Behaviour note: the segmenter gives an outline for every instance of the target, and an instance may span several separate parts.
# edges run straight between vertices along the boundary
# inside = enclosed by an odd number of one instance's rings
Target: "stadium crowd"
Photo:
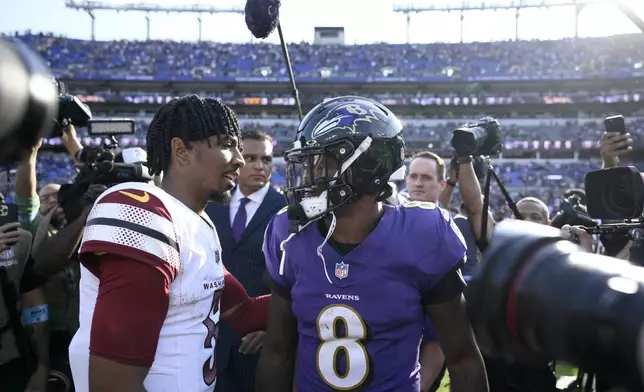
[[[446,93],[410,92],[393,92],[373,93],[365,92],[363,95],[389,106],[401,105],[412,106],[458,106],[505,105],[528,104],[551,104],[560,105],[580,103],[600,103],[639,102],[642,98],[641,91],[622,91],[616,89],[609,92],[590,92],[581,90],[573,92],[543,92],[515,91],[505,94],[493,94],[482,91],[463,95]],[[88,103],[121,103],[144,104],[162,104],[168,102],[176,96],[160,92],[126,91],[116,91],[106,90],[88,91],[84,89],[74,89],[73,93]],[[244,93],[233,91],[219,91],[215,93],[207,91],[188,91],[178,96],[196,92],[199,96],[208,96],[219,99],[230,105],[285,106],[295,106],[294,99],[290,94],[271,92],[256,92]],[[299,96],[303,103],[314,104],[325,101],[331,97],[344,95],[338,92],[308,92]]]
[[[491,78],[498,77],[563,78],[631,76],[641,68],[644,51],[640,44],[641,38],[637,34],[602,38],[567,39],[551,41],[493,42],[488,43],[395,45],[387,44],[359,45],[314,45],[306,43],[288,45],[295,75],[302,77],[319,77],[322,69],[327,76],[362,77],[421,77],[444,76],[451,78]],[[213,42],[131,41],[89,41],[42,34],[15,34],[35,49],[49,62],[50,67],[56,72],[77,77],[96,75],[150,76],[171,78],[215,74],[219,76],[286,76],[280,45],[262,44],[232,44]]]
[[[566,119],[541,118],[537,119],[501,119],[503,128],[505,150],[536,150],[553,148],[573,151],[578,150],[598,148],[598,139],[604,131],[602,119]],[[451,132],[456,128],[466,123],[471,123],[476,120],[457,120],[453,119],[445,120],[403,119],[407,141],[412,142],[425,143],[433,149],[442,151],[450,149],[450,142]],[[267,118],[240,118],[240,124],[244,130],[259,130],[268,134],[276,141],[282,143],[290,143],[297,128],[297,121],[290,119]],[[146,133],[151,117],[135,117],[136,129],[136,137],[121,137],[124,146],[144,146]],[[638,118],[628,119],[626,126],[628,131],[632,135],[634,146],[644,145],[644,119]],[[88,137],[83,128],[79,128],[79,134],[85,145],[94,145],[100,143],[100,139]],[[547,146],[543,143],[547,141],[552,142]],[[559,142],[555,147],[554,142]]]

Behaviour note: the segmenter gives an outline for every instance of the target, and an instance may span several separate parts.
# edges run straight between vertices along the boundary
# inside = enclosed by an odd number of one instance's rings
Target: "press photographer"
[[[33,261],[30,256],[32,235],[18,226],[18,206],[5,203],[4,197],[0,194],[0,378],[3,392],[46,392],[49,372],[49,336],[47,328],[48,310],[42,287],[46,280],[35,274],[33,268]]]
[[[491,233],[494,223],[483,198],[479,178],[484,178],[493,175],[493,171],[489,171],[487,162],[479,157],[484,156],[494,156],[499,154],[502,149],[500,123],[495,119],[487,117],[474,124],[466,124],[453,131],[453,135],[451,143],[457,157],[458,167],[457,173],[458,179],[458,184],[464,205],[475,236],[480,246],[484,246]],[[489,178],[485,188],[489,197]]]
[[[487,117],[474,124],[467,124],[453,131],[452,146],[455,150],[458,164],[457,177],[464,208],[461,210],[466,214],[480,250],[484,252],[496,223],[489,211],[491,178],[495,179],[509,206],[520,219],[526,218],[545,224],[549,223],[548,209],[543,202],[535,198],[525,198],[515,204],[492,168],[490,161],[481,156],[497,156],[502,150],[500,123],[495,119]],[[547,392],[556,390],[556,380],[549,359],[528,362],[520,360],[510,360],[492,354],[485,357],[488,379],[491,391]],[[483,193],[480,183],[485,178]]]
[[[53,220],[58,222],[58,229],[55,235],[42,239],[37,235],[34,253],[35,267],[38,272],[49,274],[54,273],[76,263],[75,253],[79,244],[88,214],[94,202],[102,192],[112,185],[125,182],[148,182],[152,179],[143,163],[146,159],[141,148],[127,149],[119,152],[114,135],[134,134],[134,121],[125,119],[114,119],[112,120],[92,120],[88,126],[88,133],[93,136],[109,136],[101,147],[83,149],[77,155],[79,172],[72,184],[63,185],[58,193],[58,206],[44,220],[43,225],[48,227]]]

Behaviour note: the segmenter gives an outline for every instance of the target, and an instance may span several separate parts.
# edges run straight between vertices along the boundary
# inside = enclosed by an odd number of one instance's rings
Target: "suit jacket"
[[[240,281],[251,297],[269,294],[270,290],[264,279],[265,261],[262,249],[265,230],[272,217],[287,204],[283,194],[270,187],[261,204],[249,222],[239,242],[235,242],[231,226],[229,206],[209,203],[205,211],[214,223],[220,239],[222,248],[222,260],[227,270]],[[239,354],[238,350],[242,336],[235,331],[229,326],[222,322],[219,327],[219,337],[217,341],[216,356],[218,374],[221,375],[228,366],[230,361],[247,363],[248,378],[254,379],[255,367],[253,363],[256,359],[255,356],[246,356]]]

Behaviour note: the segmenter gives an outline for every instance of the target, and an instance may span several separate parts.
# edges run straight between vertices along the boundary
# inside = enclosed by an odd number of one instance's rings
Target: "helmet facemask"
[[[354,175],[353,164],[370,146],[371,138],[367,137],[356,148],[352,142],[346,139],[333,143],[329,143],[322,147],[318,146],[298,147],[296,142],[293,148],[288,151],[285,158],[287,163],[286,178],[286,195],[289,207],[289,218],[296,221],[301,225],[320,218],[341,206],[359,199],[361,195],[352,185],[355,179]]]

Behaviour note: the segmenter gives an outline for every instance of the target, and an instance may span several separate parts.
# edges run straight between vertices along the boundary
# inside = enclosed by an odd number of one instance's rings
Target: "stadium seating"
[[[599,140],[604,129],[602,119],[501,119],[505,146],[505,150],[520,149],[526,150],[547,149],[552,148],[570,150],[588,149],[597,148]],[[405,139],[409,142],[427,143],[426,147],[443,151],[450,149],[451,132],[466,120],[419,120],[403,118]],[[292,119],[278,119],[274,118],[252,119],[240,118],[241,130],[260,130],[266,132],[279,142],[287,143],[291,142],[297,128],[297,121]],[[123,145],[143,146],[145,142],[145,134],[151,118],[136,118],[136,126],[137,134],[135,138],[123,137]],[[627,121],[627,128],[634,140],[635,146],[644,146],[644,118],[635,118]],[[85,138],[83,145],[99,143],[101,138]],[[79,129],[79,135],[85,135],[83,129]],[[553,143],[557,141],[561,142],[556,147]],[[549,141],[551,145],[545,146],[545,141]],[[538,144],[537,148],[533,147],[534,141]]]
[[[342,46],[328,45],[320,46],[304,43],[288,45],[295,75],[302,78],[327,78],[331,77],[380,79],[413,78],[447,80],[548,79],[598,77],[630,77],[641,68],[644,51],[639,34],[603,38],[569,39],[550,41],[521,41],[457,44],[423,44],[401,45],[381,44]],[[167,79],[175,80],[238,77],[280,78],[286,76],[280,46],[268,44],[236,44],[212,42],[133,41],[129,40],[102,42],[32,34],[17,37],[39,51],[56,72],[79,78],[93,78],[100,75],[122,79]]]

